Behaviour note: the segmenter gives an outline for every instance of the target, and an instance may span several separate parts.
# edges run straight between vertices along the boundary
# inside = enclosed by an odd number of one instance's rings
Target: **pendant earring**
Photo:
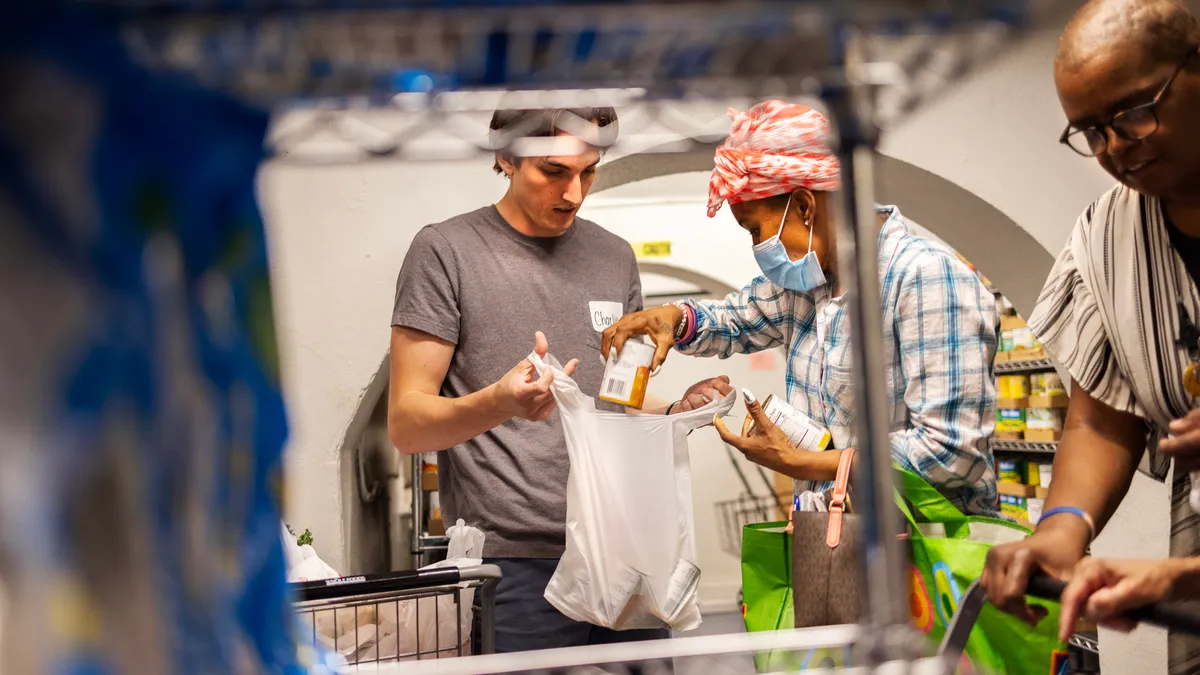
[[[1194,361],[1185,366],[1183,373],[1183,384],[1186,392],[1193,397],[1200,397],[1200,361]],[[1200,342],[1198,342],[1197,349],[1200,350]]]
[[[1185,367],[1183,373],[1183,384],[1186,391],[1193,397],[1200,397],[1200,363],[1194,362]]]

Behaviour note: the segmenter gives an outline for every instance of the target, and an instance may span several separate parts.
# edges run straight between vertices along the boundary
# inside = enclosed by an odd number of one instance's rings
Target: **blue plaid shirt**
[[[994,354],[997,346],[998,319],[993,296],[967,266],[945,245],[911,234],[898,209],[887,206],[880,211],[889,215],[879,234],[879,258],[887,389],[892,403],[891,454],[898,464],[921,475],[965,513],[996,514],[998,505],[994,462],[987,445],[995,424]],[[676,347],[684,354],[725,357],[783,346],[787,351],[786,399],[796,409],[829,428],[835,448],[855,447],[848,318],[843,297],[831,297],[830,285],[808,293],[788,291],[761,277],[720,301],[689,301],[697,313],[697,331],[690,343]],[[826,490],[832,483],[803,482],[796,489]]]

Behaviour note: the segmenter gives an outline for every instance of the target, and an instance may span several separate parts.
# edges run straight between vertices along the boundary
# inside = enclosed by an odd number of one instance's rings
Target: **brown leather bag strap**
[[[837,547],[840,543],[844,510],[853,459],[855,451],[852,447],[843,450],[840,457],[829,507],[829,520],[827,530],[827,544],[831,549]]]

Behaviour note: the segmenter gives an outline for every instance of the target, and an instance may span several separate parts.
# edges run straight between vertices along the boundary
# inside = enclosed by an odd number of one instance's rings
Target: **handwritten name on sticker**
[[[671,256],[671,241],[638,242],[632,243],[636,258],[640,259],[647,258],[662,258]]]
[[[618,302],[596,301],[589,302],[589,313],[594,331],[601,332],[613,325],[620,319],[624,312],[623,304]]]

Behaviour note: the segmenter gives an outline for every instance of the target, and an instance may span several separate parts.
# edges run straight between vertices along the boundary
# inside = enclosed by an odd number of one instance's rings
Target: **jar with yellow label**
[[[640,410],[644,403],[655,347],[640,340],[632,339],[624,344],[620,353],[610,352],[602,380],[599,398],[605,401]]]

